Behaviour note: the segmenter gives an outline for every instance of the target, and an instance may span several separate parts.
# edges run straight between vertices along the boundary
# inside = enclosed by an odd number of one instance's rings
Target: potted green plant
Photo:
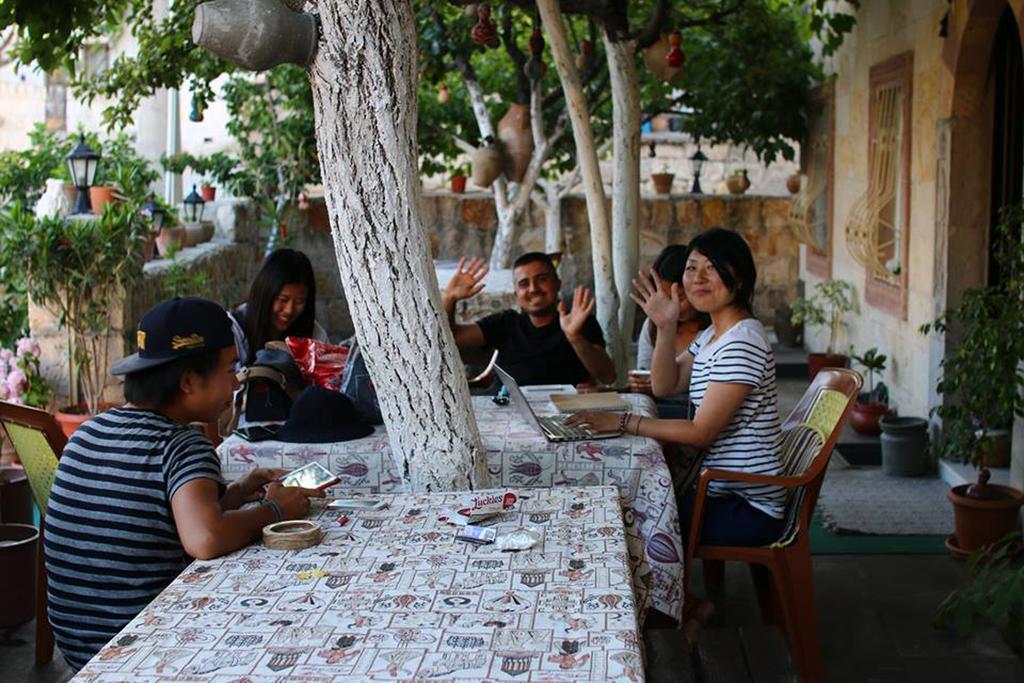
[[[858,433],[868,435],[876,435],[880,433],[879,422],[880,418],[890,413],[885,385],[881,383],[876,387],[874,381],[875,373],[882,373],[886,366],[887,356],[879,353],[877,348],[872,348],[860,355],[853,355],[852,359],[867,370],[868,380],[868,391],[860,394],[855,402],[851,412],[850,421],[851,428]]]
[[[1024,357],[1024,283],[1024,251],[1019,248],[1019,231],[1024,212],[1019,205],[1004,212],[995,239],[994,257],[1004,278],[992,286],[966,290],[958,306],[948,310],[936,320],[921,327],[921,333],[945,333],[955,329],[957,344],[947,352],[942,362],[942,376],[936,388],[945,400],[931,411],[942,420],[942,454],[949,459],[969,462],[978,468],[978,483],[953,487],[947,496],[953,504],[956,533],[949,541],[960,551],[969,552],[994,542],[1016,527],[1018,511],[1024,500],[1024,494],[1017,489],[988,483],[990,475],[985,461],[993,435],[1009,427],[1015,417],[1024,417],[1024,378],[1018,370]]]
[[[656,193],[661,194],[670,194],[674,180],[674,173],[671,172],[667,164],[663,164],[659,173],[652,173],[651,177]]]
[[[52,312],[67,335],[68,407],[58,411],[58,420],[64,418],[66,432],[99,410],[111,360],[108,338],[113,325],[111,300],[141,271],[143,245],[149,226],[136,203],[126,200],[107,207],[100,217],[90,220],[36,217],[17,202],[7,207],[0,214],[0,264],[20,264],[25,273],[25,290],[30,299]]]
[[[828,325],[830,334],[826,353],[808,353],[809,376],[812,380],[823,367],[849,367],[849,359],[847,355],[837,352],[840,335],[845,324],[845,315],[854,310],[855,291],[852,285],[842,280],[827,280],[816,284],[814,296],[802,298],[793,303],[791,307],[791,321],[793,325]]]

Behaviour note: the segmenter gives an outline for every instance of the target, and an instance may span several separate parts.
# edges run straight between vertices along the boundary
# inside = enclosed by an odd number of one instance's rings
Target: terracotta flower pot
[[[659,194],[670,194],[674,180],[674,173],[655,173],[651,175],[655,190]]]
[[[813,380],[816,375],[821,369],[829,367],[842,368],[849,368],[849,357],[842,354],[814,353],[808,355],[808,369],[809,379]]]
[[[145,239],[143,246],[143,262],[148,262],[154,259],[156,248],[156,236],[151,234]]]
[[[70,437],[77,429],[82,424],[96,415],[90,412],[83,404],[76,406],[68,406],[54,411],[54,417],[61,426],[62,430],[67,437]],[[118,404],[104,402],[99,405],[100,413],[113,407]]]
[[[851,412],[849,421],[851,428],[859,434],[870,435],[878,435],[881,431],[879,424],[879,420],[891,412],[886,404],[874,402],[864,403],[857,401],[854,405]]]
[[[788,176],[786,183],[786,187],[789,192],[794,195],[799,193],[801,188],[801,176],[799,173],[795,173]]]
[[[965,494],[970,484],[952,487],[946,494],[954,509],[955,537],[957,549],[965,553],[969,553],[982,547],[996,542],[1016,528],[1019,509],[1024,502],[1024,493],[1011,487],[993,484],[986,485],[996,495],[987,500],[967,497]]]
[[[524,177],[534,149],[534,143],[531,128],[531,119],[528,105],[513,103],[498,124],[498,138],[504,143],[506,156],[505,173],[509,180],[519,183]]]
[[[101,215],[104,206],[114,200],[115,190],[112,186],[96,186],[89,188],[90,199],[92,210],[95,215]]]
[[[184,245],[185,229],[181,226],[174,226],[172,227],[163,227],[155,240],[157,249],[161,257],[166,258],[172,249],[179,249]]]
[[[201,243],[203,240],[203,223],[187,223],[184,227],[183,247],[191,247]]]
[[[451,184],[451,191],[454,193],[464,193],[466,189],[467,177],[464,175],[458,174],[460,175],[453,175],[450,180]]]
[[[202,185],[200,188],[200,192],[202,199],[206,202],[211,202],[215,201],[216,195],[216,187],[208,185]]]
[[[472,180],[475,185],[482,188],[489,188],[502,172],[504,165],[504,159],[503,144],[499,141],[492,141],[477,148],[474,152],[471,159],[472,173]]]

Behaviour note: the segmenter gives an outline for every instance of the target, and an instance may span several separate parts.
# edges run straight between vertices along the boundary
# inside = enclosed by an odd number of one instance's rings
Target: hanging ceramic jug
[[[502,172],[504,165],[503,143],[494,140],[491,136],[487,136],[481,146],[476,149],[471,158],[472,172],[472,182],[480,188],[488,188],[498,177]]]
[[[498,137],[504,145],[506,154],[504,169],[506,177],[513,182],[521,182],[525,174],[534,150],[534,142],[531,127],[531,118],[528,105],[513,103],[498,125]]]
[[[292,63],[305,66],[311,62],[317,45],[318,37],[317,19],[312,14],[294,12],[277,0],[213,0],[195,6],[192,37],[194,43],[233,64],[249,70],[262,71],[283,63]]]
[[[682,63],[678,66],[671,66],[667,57],[673,47],[668,33],[662,33],[659,40],[643,51],[644,62],[649,71],[665,82],[672,82],[680,79],[684,72],[684,67]],[[677,61],[673,57],[673,62]]]

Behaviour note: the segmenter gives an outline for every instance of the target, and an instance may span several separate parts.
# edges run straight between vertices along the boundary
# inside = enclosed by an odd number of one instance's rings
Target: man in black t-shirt
[[[559,298],[561,283],[553,264],[547,254],[532,252],[522,256],[512,265],[516,299],[523,312],[508,310],[488,316],[471,325],[457,324],[454,319],[455,307],[458,301],[472,297],[484,288],[483,280],[489,269],[482,259],[461,259],[455,273],[443,291],[443,300],[457,345],[462,350],[489,347],[499,350],[498,363],[521,384],[578,384],[596,381],[608,384],[615,380],[614,366],[606,351],[602,330],[593,315],[594,300],[589,290],[582,286],[575,289],[571,310]]]

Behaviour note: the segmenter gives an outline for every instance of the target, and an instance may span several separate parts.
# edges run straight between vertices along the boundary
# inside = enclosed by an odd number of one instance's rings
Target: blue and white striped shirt
[[[183,484],[199,478],[213,479],[223,486],[219,463],[211,443],[200,433],[149,410],[117,407],[86,422],[71,436],[60,460],[45,516],[45,545],[49,617],[57,644],[71,666],[79,670],[182,571],[190,560],[182,546],[172,514],[170,500]]]
[[[782,470],[780,460],[781,428],[778,414],[774,355],[762,324],[754,318],[740,321],[711,343],[715,327],[704,330],[688,348],[694,359],[690,382],[690,398],[699,412],[709,383],[749,384],[752,389],[729,423],[721,432],[705,454],[703,467],[779,476]],[[708,491],[710,495],[738,494],[754,507],[776,518],[782,518],[785,501],[785,490],[777,486],[721,481],[711,481]]]

